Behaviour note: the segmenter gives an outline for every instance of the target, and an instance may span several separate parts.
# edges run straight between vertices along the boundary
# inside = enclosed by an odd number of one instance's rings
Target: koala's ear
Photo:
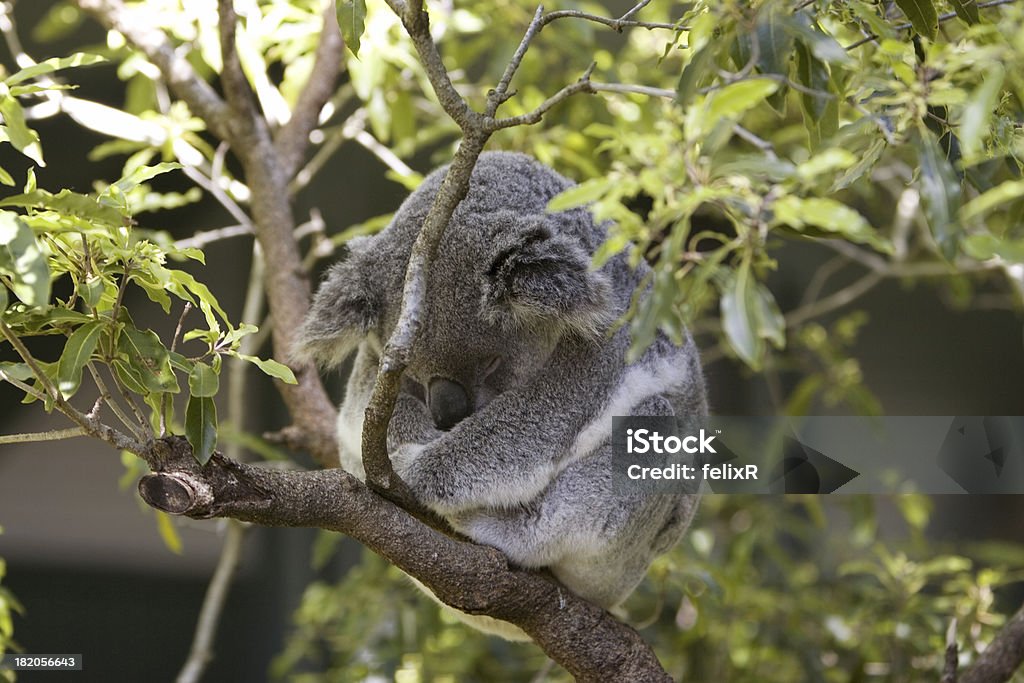
[[[297,361],[313,361],[325,368],[339,365],[353,349],[377,326],[383,315],[383,300],[381,288],[372,283],[372,274],[363,262],[362,252],[353,249],[347,258],[331,267],[318,288],[299,336],[300,342],[291,355]]]
[[[554,234],[546,224],[552,217],[536,217],[528,229],[500,234],[497,238],[490,266],[485,274],[483,300],[485,313],[492,322],[516,328],[523,327],[556,333],[575,332],[587,337],[595,337],[601,334],[614,319],[608,282],[603,274],[590,270],[591,256],[567,234]]]

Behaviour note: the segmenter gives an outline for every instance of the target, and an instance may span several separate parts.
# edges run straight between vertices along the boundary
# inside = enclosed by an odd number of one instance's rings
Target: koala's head
[[[474,173],[469,192],[457,209],[444,234],[429,275],[423,326],[406,371],[406,388],[425,400],[439,428],[447,429],[503,391],[517,385],[542,368],[557,343],[569,334],[598,340],[615,316],[606,275],[591,269],[591,254],[604,235],[585,209],[548,215],[545,210],[548,201],[572,183],[526,156],[492,152],[481,156]],[[429,176],[402,206],[390,225],[377,236],[350,241],[348,255],[331,269],[318,290],[302,333],[301,355],[328,366],[340,363],[361,341],[369,339],[378,351],[391,334],[400,311],[405,272],[411,247],[441,183],[444,168]]]

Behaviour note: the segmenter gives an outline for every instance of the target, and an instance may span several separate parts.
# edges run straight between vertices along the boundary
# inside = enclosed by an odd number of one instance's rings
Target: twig
[[[115,400],[96,368],[94,363],[88,362],[87,367],[100,393],[100,398],[111,410],[114,414],[131,433],[136,438],[141,440],[142,436],[139,430],[140,425],[129,417]],[[140,423],[142,418],[138,415]]]
[[[241,208],[220,186],[215,175],[208,179],[199,169],[193,166],[182,164],[182,170],[186,176],[213,196],[243,228],[247,228],[249,232],[253,232],[252,220]]]
[[[197,75],[183,53],[176,51],[161,30],[150,27],[136,17],[151,10],[141,6],[129,9],[119,0],[74,0],[78,7],[94,16],[107,28],[116,30],[122,34],[136,47],[161,71],[172,91],[189,105],[190,109],[206,122],[207,126],[220,138],[226,140],[230,138],[230,112],[226,104],[207,82]]]
[[[0,445],[7,444],[36,442],[62,440],[82,436],[88,436],[87,432],[79,427],[67,429],[42,432],[13,434],[9,435],[0,435]]]
[[[795,327],[809,320],[845,306],[863,295],[884,279],[884,275],[874,272],[870,272],[851,284],[825,298],[808,305],[795,309],[784,316],[786,327]]]
[[[343,42],[338,28],[333,2],[327,2],[323,15],[323,25],[312,71],[293,110],[290,121],[278,131],[275,140],[282,175],[288,178],[293,177],[309,145],[309,135],[318,124],[320,113],[335,91],[335,85],[342,63]]]
[[[234,519],[228,520],[226,536],[217,565],[206,591],[189,654],[182,669],[176,679],[176,683],[198,683],[208,664],[213,658],[212,648],[217,628],[230,588],[234,574],[240,560],[246,526]]]
[[[497,85],[489,94],[486,109],[487,118],[493,118],[497,110],[510,96],[507,91],[510,83],[521,63],[533,39],[543,26],[543,5],[539,5],[521,41]]]
[[[639,94],[668,99],[675,99],[677,95],[676,91],[672,90],[640,85],[613,83],[598,83],[591,81],[590,83],[591,89],[595,92],[606,92],[624,94]]]
[[[978,3],[976,8],[981,9],[1015,3],[1018,0],[991,0],[987,2]],[[846,50],[851,50],[866,43],[874,41],[879,37],[877,34],[871,33],[863,38],[845,47]],[[941,23],[948,21],[957,17],[956,12],[948,12],[938,16],[938,22]],[[893,30],[900,31],[912,28],[912,23],[907,22],[893,26]]]
[[[597,63],[592,63],[577,82],[564,87],[554,95],[550,97],[532,111],[522,115],[500,119],[490,119],[486,120],[484,129],[489,133],[506,128],[524,125],[531,125],[540,121],[545,113],[561,102],[578,93],[595,93],[590,77]]]
[[[778,159],[772,144],[756,135],[744,127],[735,123],[733,129],[737,136],[745,140],[759,149],[770,159],[774,161]]]
[[[251,225],[233,225],[201,232],[197,233],[191,237],[179,240],[174,243],[175,248],[181,249],[190,248],[201,248],[208,244],[222,240],[239,236],[252,235],[253,231]]]
[[[70,405],[50,382],[22,342],[4,321],[0,319],[0,334],[13,346],[20,357],[32,370],[35,377],[47,391],[39,392],[28,385],[4,373],[3,379],[36,398],[43,401],[52,400],[56,408],[87,433],[103,440],[121,450],[127,450],[138,453],[145,448],[138,439],[127,436],[121,432],[99,421],[95,416],[85,415]]]
[[[577,10],[559,10],[546,14],[542,21],[542,27],[560,19],[573,18],[598,23],[619,31],[625,28],[642,28],[650,30],[661,29],[683,32],[690,30],[688,27],[677,24],[657,22],[646,22],[609,18]]]

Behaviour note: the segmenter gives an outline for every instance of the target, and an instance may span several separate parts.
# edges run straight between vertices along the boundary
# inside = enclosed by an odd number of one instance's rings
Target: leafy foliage
[[[204,260],[199,250],[154,242],[150,234],[134,227],[134,201],[151,193],[143,183],[159,175],[182,167],[176,162],[146,166],[130,161],[122,178],[89,196],[65,189],[55,194],[38,187],[31,171],[22,192],[0,200],[0,320],[5,336],[25,341],[35,337],[58,336],[67,338],[59,358],[48,362],[21,351],[21,362],[4,362],[0,371],[25,386],[27,404],[41,399],[49,412],[57,401],[70,401],[80,390],[87,371],[103,401],[108,403],[134,437],[166,433],[174,423],[173,396],[181,391],[178,376],[188,377],[189,396],[183,429],[201,463],[210,458],[216,445],[217,418],[214,403],[223,356],[234,356],[253,363],[270,375],[294,384],[295,378],[285,365],[238,352],[242,338],[257,331],[253,325],[232,326],[213,293],[189,272],[168,266],[168,261]],[[137,328],[123,301],[130,288],[138,289],[169,315],[176,300],[184,305],[184,312],[197,307],[205,323],[166,343],[152,330]],[[97,58],[79,54],[67,59],[53,59],[15,73],[4,81],[8,86],[70,66],[95,63]],[[41,148],[36,133],[26,127],[22,133],[8,133],[9,142],[31,159],[41,163]],[[41,84],[33,90],[9,86],[4,114],[8,129],[23,122],[16,95],[43,92]],[[199,340],[206,350],[190,357],[175,350],[179,341]],[[133,414],[127,417],[113,402],[122,400]],[[138,400],[149,409],[144,417]]]

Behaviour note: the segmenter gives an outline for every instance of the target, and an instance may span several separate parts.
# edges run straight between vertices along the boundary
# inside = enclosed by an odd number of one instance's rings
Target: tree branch
[[[149,11],[143,6],[128,8],[119,0],[73,0],[77,6],[94,17],[106,28],[116,30],[145,55],[162,73],[172,91],[187,104],[194,114],[203,119],[211,131],[223,140],[230,140],[229,129],[230,113],[226,104],[208,83],[199,77],[184,56],[176,51],[163,32],[138,19],[138,15]]]
[[[1001,683],[1009,680],[1024,661],[1024,604],[1002,628],[993,640],[979,656],[972,666],[959,677],[959,683]]]
[[[335,85],[342,62],[343,44],[334,9],[334,2],[328,2],[323,15],[323,28],[316,52],[314,67],[287,123],[277,134],[275,143],[284,176],[291,179],[298,169],[309,143],[309,136],[319,122],[320,113],[335,91]]]
[[[470,614],[486,614],[518,625],[580,681],[671,681],[638,634],[603,610],[578,597],[546,576],[511,566],[499,550],[458,540],[427,528],[402,509],[374,494],[363,484],[340,469],[303,472],[272,470],[233,462],[216,453],[205,467],[198,466],[185,439],[171,436],[156,443],[146,457],[155,472],[139,481],[139,492],[149,504],[165,512],[197,518],[227,517],[269,526],[324,528],[349,535],[426,585],[443,602]]]

